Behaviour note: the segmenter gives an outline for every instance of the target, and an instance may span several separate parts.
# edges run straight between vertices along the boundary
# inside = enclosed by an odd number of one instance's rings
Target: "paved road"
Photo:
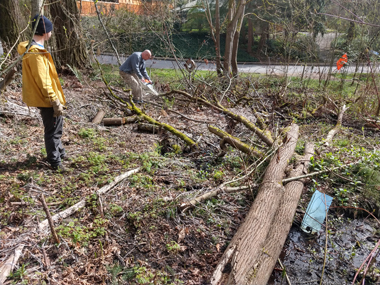
[[[286,66],[281,65],[257,64],[249,63],[247,64],[238,64],[239,72],[244,73],[270,74],[274,74],[281,75],[286,73]],[[155,59],[146,61],[146,66],[151,68],[164,69],[178,69],[178,66],[176,62],[172,60],[158,60]],[[326,74],[330,68],[327,66],[307,66],[304,74],[308,74],[312,73],[317,74],[321,73]],[[100,63],[107,64],[117,64],[117,60],[115,56],[107,55],[102,55],[97,57]],[[302,74],[304,66],[299,64],[300,65],[292,65],[288,66],[288,74],[289,76]],[[215,71],[215,64],[213,63],[196,62],[198,70],[202,70]],[[340,70],[341,72],[345,70],[350,73],[355,73],[355,66],[350,66]],[[363,65],[363,72],[365,73],[370,72],[369,67]],[[332,72],[339,72],[334,65]],[[127,58],[122,57],[120,62],[124,62]],[[179,63],[183,66],[184,62]]]

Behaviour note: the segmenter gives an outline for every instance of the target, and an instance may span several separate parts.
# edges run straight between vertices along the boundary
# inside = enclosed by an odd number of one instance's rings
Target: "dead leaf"
[[[73,84],[72,87],[73,88],[83,88],[83,85],[79,82],[77,82]]]
[[[185,227],[181,229],[178,235],[178,243],[179,243],[184,240],[184,239],[186,235],[186,229]]]
[[[165,110],[161,109],[161,115],[165,117],[169,116],[168,115]]]
[[[187,248],[187,246],[181,245],[180,248],[180,252],[184,252]]]

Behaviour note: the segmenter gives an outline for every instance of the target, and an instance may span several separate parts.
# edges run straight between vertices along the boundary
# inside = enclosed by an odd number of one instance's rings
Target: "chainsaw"
[[[145,79],[144,82],[145,86],[147,86],[153,95],[159,95],[158,93],[154,88],[153,84],[147,79]]]

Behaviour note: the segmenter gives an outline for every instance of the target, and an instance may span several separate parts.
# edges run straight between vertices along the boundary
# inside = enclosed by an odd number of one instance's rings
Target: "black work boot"
[[[57,172],[58,172],[62,173],[67,172],[66,166],[65,168],[60,162],[60,164],[52,166],[52,169],[56,171]]]

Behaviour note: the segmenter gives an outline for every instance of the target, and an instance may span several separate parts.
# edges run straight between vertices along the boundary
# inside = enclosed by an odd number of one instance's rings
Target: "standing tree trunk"
[[[0,3],[0,38],[4,44],[4,51],[5,53],[9,52],[10,48],[17,43],[26,39],[26,37],[24,34],[20,34],[22,30],[26,27],[26,22],[21,12],[18,0],[2,0]]]
[[[54,36],[56,51],[52,53],[54,59],[56,64],[57,70],[60,70],[64,66],[68,65],[80,69],[89,68],[88,54],[87,53],[85,43],[82,34],[80,22],[80,17],[76,2],[71,0],[62,0],[58,1],[54,0],[50,0],[51,4],[49,5],[51,17],[54,24]]]
[[[248,18],[248,29],[247,33],[248,35],[247,52],[252,56],[253,37],[253,23],[251,18]]]
[[[261,23],[262,29],[262,30],[259,43],[257,53],[259,57],[262,52],[263,54],[263,49],[266,43],[268,36],[268,30],[269,28],[268,23],[264,22]]]
[[[31,8],[31,16],[32,18],[36,15],[40,13],[40,9],[42,5],[43,1],[44,0],[32,0],[31,3],[32,7]],[[44,14],[44,12],[42,9],[41,14]]]
[[[235,0],[230,0],[229,2],[228,17],[227,15],[228,21],[227,27],[226,31],[225,44],[224,63],[223,61],[224,69],[224,74],[227,75],[230,73],[231,69],[231,58],[232,54],[233,38],[235,33],[236,27],[236,22],[232,20],[234,20],[234,14],[236,9],[236,5],[234,1]]]
[[[244,17],[244,13],[246,4],[246,0],[240,0],[236,3],[234,0],[230,0],[229,5],[228,15],[228,19],[226,33],[225,45],[224,64],[224,74],[227,75],[232,71],[235,73],[232,66],[236,60],[235,58],[237,54],[237,48],[239,41],[240,31],[242,23]],[[236,46],[236,50],[234,53],[234,46]],[[236,37],[236,43],[234,41]],[[237,73],[237,67],[236,69],[236,75]]]
[[[219,0],[215,0],[215,24],[213,24],[211,11],[210,6],[208,2],[206,2],[206,9],[205,11],[206,17],[210,27],[212,39],[213,39],[215,47],[215,51],[216,69],[218,75],[220,78],[223,74],[222,66],[221,62],[220,41],[220,17]]]
[[[217,72],[218,76],[222,76],[223,72],[222,71],[221,57],[220,46],[220,15],[219,4],[219,0],[216,0],[215,13],[215,27],[216,37],[215,35],[216,40],[215,44],[216,52],[216,62]]]
[[[238,16],[239,18],[237,25],[237,26],[233,41],[233,45],[231,59],[231,65],[233,76],[237,76],[238,75],[237,56],[239,43],[240,35],[241,30],[243,22],[245,9],[245,5],[243,6],[242,6]]]
[[[247,216],[230,243],[215,270],[210,283],[214,285],[221,284],[252,284],[252,278],[255,276],[257,264],[255,262],[262,252],[267,251],[264,247],[269,232],[275,215],[284,194],[284,187],[281,182],[283,178],[285,169],[294,152],[298,137],[298,133],[299,127],[294,124],[287,133],[285,144],[279,148],[277,152],[272,158],[267,168],[256,198],[253,203]]]

